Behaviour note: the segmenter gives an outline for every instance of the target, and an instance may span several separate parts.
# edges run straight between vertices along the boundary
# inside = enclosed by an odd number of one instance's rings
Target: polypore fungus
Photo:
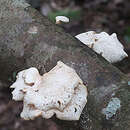
[[[62,120],[79,120],[79,118],[84,107],[87,101],[87,89],[80,78],[76,73],[74,69],[71,68],[63,63],[59,61],[55,67],[47,73],[46,73],[42,76],[41,76],[36,68],[32,68],[24,70],[18,73],[17,79],[15,83],[10,87],[15,89],[12,93],[13,95],[13,99],[17,101],[23,100],[24,104],[23,110],[20,116],[26,120],[33,119],[36,117],[41,116],[46,119],[50,118],[55,114],[57,118],[61,119]]]
[[[68,23],[69,22],[69,18],[68,18],[65,16],[56,16],[56,24],[60,24],[61,22]]]
[[[99,33],[99,34],[93,31],[89,31],[89,32],[82,33],[76,36],[75,37],[81,41],[83,43],[94,50],[96,52],[99,54],[100,54],[107,60],[112,63],[114,63],[120,61],[126,57],[128,57],[127,53],[124,51],[124,47],[123,46],[118,39],[116,33],[114,33],[111,35],[110,35],[105,32],[103,32]]]

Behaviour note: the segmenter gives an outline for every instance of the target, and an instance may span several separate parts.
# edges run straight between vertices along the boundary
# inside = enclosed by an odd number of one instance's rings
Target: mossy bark
[[[74,129],[89,130],[99,130],[103,129],[114,130],[130,130],[130,86],[128,86],[128,80],[123,73],[113,66],[100,56],[71,36],[63,31],[64,30],[49,21],[49,20],[27,4],[22,0],[2,0],[0,3],[0,73],[1,71],[0,79],[3,81],[8,82],[9,77],[11,77],[13,73],[34,66],[38,68],[41,74],[46,72],[56,65],[57,61],[62,61],[66,64],[75,69],[84,82],[84,84],[88,86],[88,92],[89,92],[87,105],[82,113],[80,121],[74,122],[56,121],[58,124],[66,126],[67,130],[72,127],[72,123]],[[120,102],[120,108],[116,110],[116,113],[110,113],[112,116],[108,119],[106,119],[108,113],[103,113],[103,109],[107,108],[107,107],[113,98],[117,98]],[[34,27],[34,25],[37,29],[37,34],[29,33],[30,28]]]

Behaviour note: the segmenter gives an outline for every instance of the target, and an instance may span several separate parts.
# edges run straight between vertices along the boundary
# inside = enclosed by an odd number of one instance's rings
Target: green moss
[[[124,39],[128,42],[130,43],[130,26],[125,30],[125,34]]]

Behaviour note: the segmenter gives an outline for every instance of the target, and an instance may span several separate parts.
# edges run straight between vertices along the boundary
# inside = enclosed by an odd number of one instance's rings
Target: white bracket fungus
[[[79,120],[82,111],[84,107],[87,102],[87,90],[86,86],[84,86],[82,81],[78,75],[76,74],[75,70],[71,68],[63,63],[59,61],[55,67],[47,73],[46,72],[43,76],[39,75],[39,73],[37,69],[33,67],[22,71],[18,73],[16,82],[10,87],[15,89],[12,93],[13,97],[14,100],[19,101],[23,100],[24,104],[23,110],[20,116],[26,120],[33,119],[36,117],[41,116],[46,119],[50,118],[55,114],[57,118],[61,119],[62,120]]]
[[[69,22],[69,18],[68,18],[65,16],[56,16],[55,20],[56,18],[56,24],[60,24],[61,22],[68,23]]]
[[[107,34],[106,32],[96,33],[94,31],[90,31],[88,32],[82,33],[76,36],[75,37],[83,43],[94,50],[96,52],[99,54],[100,54],[107,60],[112,63],[114,63],[120,61],[126,57],[128,57],[127,53],[124,51],[124,47],[123,46],[118,39],[116,33],[114,33],[111,35]]]

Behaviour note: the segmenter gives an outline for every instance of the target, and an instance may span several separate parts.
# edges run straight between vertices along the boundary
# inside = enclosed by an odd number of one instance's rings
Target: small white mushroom
[[[69,22],[69,18],[68,18],[65,16],[56,16],[55,20],[56,18],[56,24],[61,24],[61,22],[68,23]]]
[[[84,86],[82,81],[78,75],[76,74],[75,70],[71,68],[63,63],[59,61],[55,67],[47,73],[42,76],[41,76],[36,68],[32,68],[19,72],[17,78],[16,82],[11,86],[11,88],[15,88],[13,92],[12,92],[14,101],[15,100],[23,100],[24,104],[23,110],[20,116],[26,120],[33,119],[39,116],[41,116],[46,119],[51,118],[55,113],[57,118],[64,120],[79,120],[82,111],[87,101],[87,90],[86,86]]]
[[[96,33],[94,31],[90,31],[88,32],[82,33],[76,36],[75,37],[83,43],[94,50],[96,52],[99,54],[100,54],[107,60],[112,63],[114,63],[120,61],[126,57],[128,57],[127,53],[124,51],[124,47],[123,46],[118,39],[116,34],[114,33],[111,35],[107,34],[106,32]]]

